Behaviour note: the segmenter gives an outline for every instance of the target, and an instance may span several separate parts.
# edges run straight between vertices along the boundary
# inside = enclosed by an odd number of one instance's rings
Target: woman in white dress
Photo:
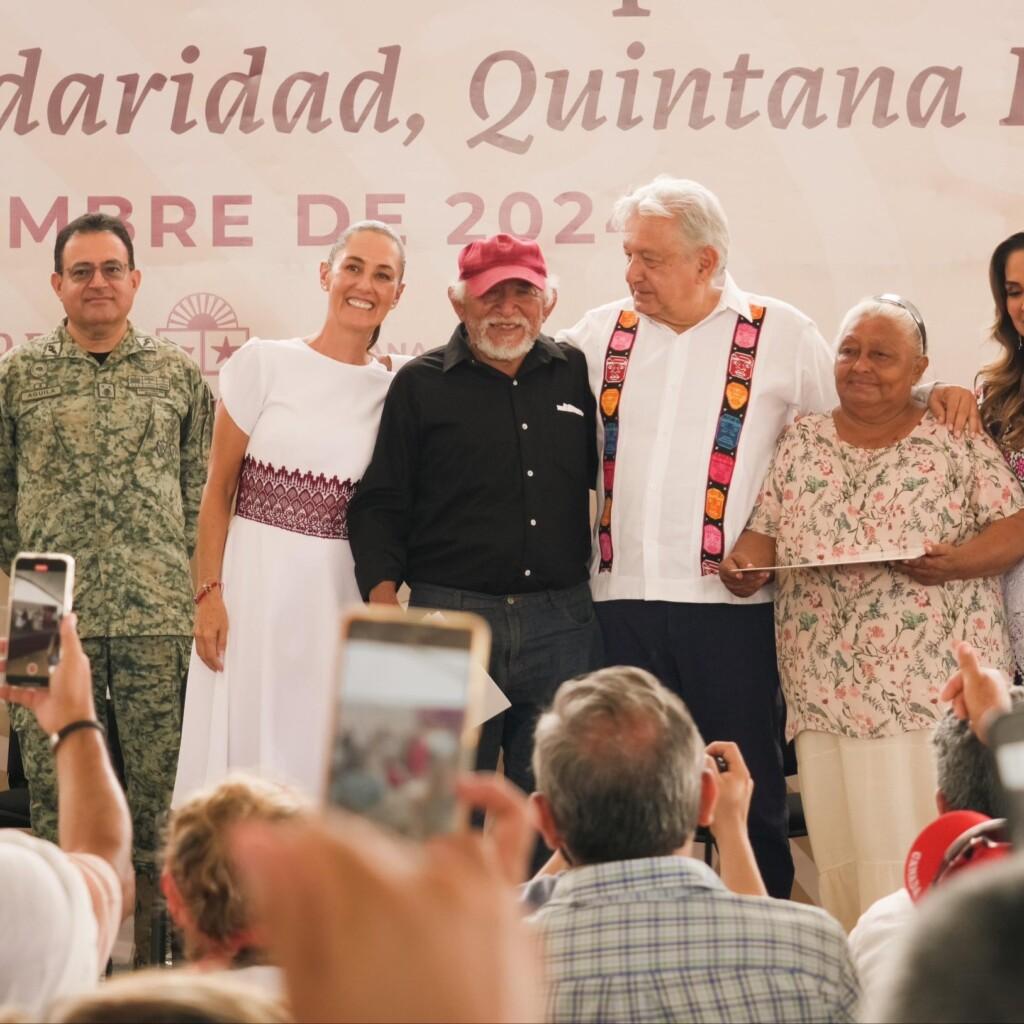
[[[320,265],[320,284],[329,297],[324,327],[313,338],[276,341],[252,339],[222,369],[209,472],[199,517],[197,555],[199,585],[174,803],[234,770],[245,770],[316,793],[323,770],[330,702],[330,679],[340,606],[359,600],[347,534],[347,504],[372,454],[381,409],[392,378],[390,367],[368,354],[383,321],[403,293],[404,251],[399,237],[384,223],[364,220],[348,229]]]

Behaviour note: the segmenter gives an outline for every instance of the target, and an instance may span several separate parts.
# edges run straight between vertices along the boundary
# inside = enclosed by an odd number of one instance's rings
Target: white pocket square
[[[562,412],[569,412],[580,416],[584,415],[583,411],[570,403],[562,403],[556,406],[556,410]]]

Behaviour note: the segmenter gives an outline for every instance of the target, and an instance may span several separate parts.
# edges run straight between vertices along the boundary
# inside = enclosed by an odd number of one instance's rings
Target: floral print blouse
[[[808,729],[851,737],[877,738],[934,726],[945,712],[937,696],[955,668],[954,643],[967,639],[978,649],[981,662],[1012,672],[1013,664],[998,577],[952,581],[935,587],[919,584],[882,562],[779,571],[775,609],[775,625],[780,674],[788,710],[787,737]],[[814,562],[823,558],[919,549],[925,540],[959,544],[1024,507],[1024,493],[996,445],[986,436],[956,438],[927,412],[916,428],[898,444],[882,449],[863,449],[839,440],[831,414],[804,415],[783,432],[747,528],[776,538],[776,563]]]

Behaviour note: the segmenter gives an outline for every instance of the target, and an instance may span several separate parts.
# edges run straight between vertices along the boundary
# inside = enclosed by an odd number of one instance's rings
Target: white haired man
[[[697,182],[663,176],[623,197],[615,207],[615,222],[622,228],[629,298],[596,308],[558,337],[583,349],[599,408],[598,438],[603,470],[599,478],[597,544],[592,566],[592,590],[605,642],[606,664],[631,664],[649,669],[686,702],[703,734],[738,744],[756,782],[749,820],[750,836],[769,894],[788,897],[793,879],[780,742],[782,708],[776,664],[771,587],[750,598],[735,598],[717,578],[720,562],[746,524],[780,432],[796,412],[823,412],[836,404],[831,350],[811,320],[786,302],[742,291],[726,271],[730,232],[717,196]],[[935,389],[932,404],[950,406],[961,429],[974,400],[964,389]]]

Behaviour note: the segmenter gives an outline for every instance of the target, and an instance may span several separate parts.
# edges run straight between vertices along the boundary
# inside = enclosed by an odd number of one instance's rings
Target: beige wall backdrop
[[[621,243],[605,226],[616,194],[663,171],[699,179],[718,192],[732,221],[732,272],[745,287],[786,298],[812,315],[829,336],[843,310],[864,293],[895,289],[919,303],[930,329],[937,375],[966,384],[989,354],[982,341],[991,311],[984,266],[996,241],[1024,226],[1024,26],[1018,0],[841,3],[836,0],[735,0],[717,4],[672,0],[520,0],[516,3],[397,0],[355,5],[294,0],[286,8],[231,0],[148,5],[126,0],[92,0],[88,5],[5,5],[0,58],[0,248],[0,349],[51,328],[61,312],[46,283],[55,226],[88,206],[131,212],[144,279],[134,318],[143,329],[161,331],[191,351],[214,383],[218,367],[247,335],[286,336],[315,331],[324,312],[315,272],[326,239],[344,219],[375,213],[398,223],[409,244],[408,292],[386,326],[383,347],[410,352],[444,343],[454,321],[445,296],[459,246],[475,234],[505,229],[538,237],[563,285],[550,328],[570,324],[587,308],[623,294]]]

